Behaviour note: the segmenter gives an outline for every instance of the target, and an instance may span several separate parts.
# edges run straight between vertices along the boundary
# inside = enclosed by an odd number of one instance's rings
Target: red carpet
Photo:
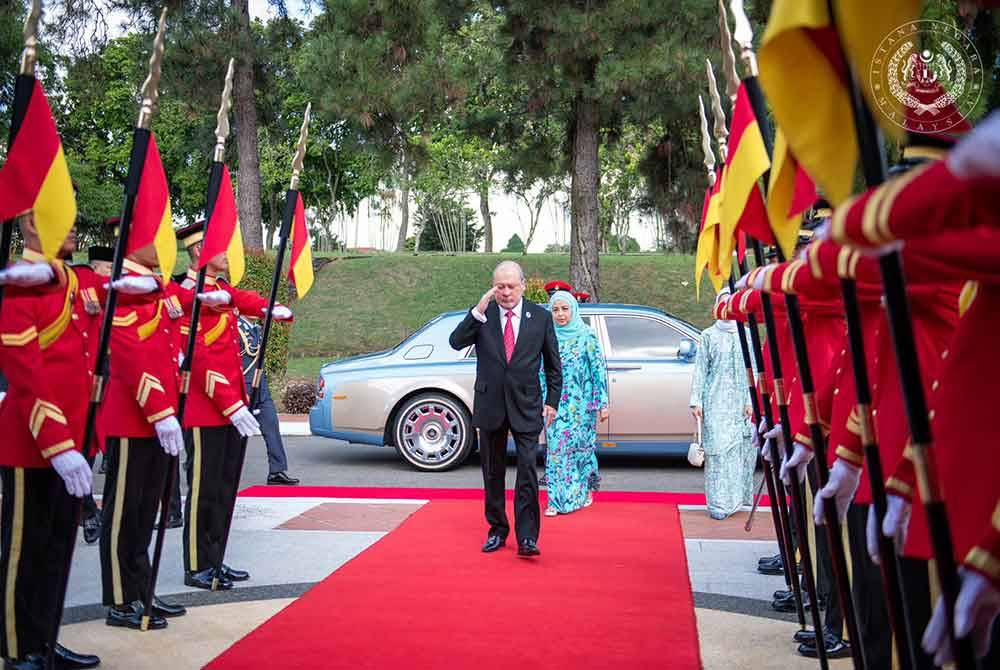
[[[700,669],[698,640],[684,547],[677,508],[664,504],[608,503],[554,519],[543,518],[539,559],[517,559],[512,533],[507,547],[494,554],[481,554],[479,544],[486,537],[481,502],[431,501],[399,527],[207,665],[214,670],[268,667],[299,668],[508,670],[512,668],[629,668]]]
[[[435,500],[483,500],[483,490],[479,488],[456,489],[442,488],[403,488],[316,486],[275,486],[255,485],[240,491],[239,495],[250,497],[302,497],[381,498]],[[634,502],[685,505],[706,505],[704,493],[647,492],[635,491],[599,491],[594,498],[601,502]],[[770,506],[769,497],[763,494],[759,506],[766,507]],[[512,490],[507,490],[507,499],[512,500]],[[544,488],[540,493],[543,505],[545,501]]]

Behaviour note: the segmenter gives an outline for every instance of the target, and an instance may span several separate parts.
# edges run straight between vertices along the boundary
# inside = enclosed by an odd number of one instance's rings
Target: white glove
[[[166,453],[170,456],[178,456],[183,446],[183,433],[180,425],[176,417],[172,415],[156,422],[154,427],[161,446]]]
[[[762,417],[755,431],[756,439],[755,445],[760,447],[761,457],[769,463],[773,464],[771,457],[771,441],[762,438],[769,430],[766,418]],[[779,455],[779,462],[780,460],[780,453]]]
[[[757,290],[763,290],[767,278],[770,273],[774,271],[775,265],[766,265],[757,273],[752,282],[748,282],[750,287]]]
[[[274,318],[279,321],[288,320],[292,318],[292,313],[290,309],[282,305],[275,305],[271,313]],[[260,311],[266,315],[266,307]]]
[[[874,504],[869,506],[869,510],[866,525],[866,540],[867,550],[871,559],[876,565],[880,565],[881,560],[879,542],[880,539],[877,531],[878,521]]]
[[[845,522],[848,508],[859,486],[862,470],[858,467],[849,464],[843,460],[838,458],[831,469],[826,485],[818,492],[814,504],[814,520],[817,525],[825,525],[825,519],[824,515],[826,501],[831,498],[835,501],[838,519],[841,523]]]
[[[160,288],[159,283],[155,277],[146,275],[133,275],[120,278],[110,284],[111,288],[123,294],[138,295],[150,293]],[[108,284],[105,284],[105,288],[108,288]]]
[[[893,539],[896,543],[897,551],[901,550],[905,543],[912,511],[912,504],[901,497],[893,494],[887,494],[887,511],[883,520],[882,531],[885,536]]]
[[[235,412],[229,417],[231,422],[237,429],[242,437],[248,437],[260,434],[260,429],[258,421],[245,405]]]
[[[813,451],[801,444],[795,442],[792,455],[784,461],[781,467],[780,474],[782,480],[786,486],[791,486],[793,482],[791,476],[793,469],[796,477],[796,482],[800,483],[805,480],[807,467],[814,457]]]
[[[749,273],[748,273],[741,276],[734,284],[735,289],[739,290],[743,289],[747,287],[748,281]]]
[[[946,160],[948,168],[958,177],[967,179],[981,177],[1000,177],[1000,114],[995,111],[982,121],[948,153]]]
[[[0,271],[0,285],[12,285],[22,287],[32,287],[46,284],[52,282],[55,278],[55,273],[52,267],[45,263],[37,263],[19,262],[8,268]]]
[[[74,449],[70,449],[50,458],[50,463],[59,476],[63,479],[68,493],[72,496],[81,498],[91,493],[92,487],[92,469],[82,454]]]
[[[977,572],[961,568],[959,572],[961,587],[955,604],[954,621],[955,636],[960,639],[971,637],[976,658],[984,657],[989,648],[992,626],[1000,611],[1000,591],[987,579]],[[943,598],[939,598],[932,617],[925,630],[922,641],[924,651],[934,656],[935,665],[941,666],[953,660],[953,653],[948,633]]]
[[[226,291],[222,290],[214,290],[197,294],[197,298],[204,304],[211,307],[222,306],[230,304],[232,299],[230,294]]]
[[[6,392],[2,391],[0,391],[0,403],[1,405],[6,395]]]

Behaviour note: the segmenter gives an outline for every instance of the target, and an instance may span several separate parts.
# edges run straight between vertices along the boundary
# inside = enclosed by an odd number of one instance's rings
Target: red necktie
[[[506,313],[507,320],[504,330],[504,342],[506,358],[507,362],[510,362],[515,346],[515,336],[512,321],[514,315],[513,311],[509,310]]]

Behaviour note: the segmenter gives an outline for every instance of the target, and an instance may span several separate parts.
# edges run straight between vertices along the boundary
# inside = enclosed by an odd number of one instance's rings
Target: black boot
[[[101,532],[101,517],[95,514],[84,519],[83,524],[83,535],[85,543],[89,545],[95,544],[99,540]]]
[[[186,608],[182,606],[168,603],[162,600],[158,596],[154,596],[153,600],[152,615],[164,618],[170,618],[182,616],[186,613]],[[135,606],[139,611],[144,611],[145,607],[143,601],[136,601]]]
[[[832,659],[845,658],[851,656],[851,651],[850,644],[839,636],[826,630],[823,635],[827,656]],[[815,638],[811,643],[805,642],[798,647],[798,652],[802,655],[811,658],[816,658],[818,655]]]
[[[215,571],[213,568],[207,568],[197,572],[188,571],[185,575],[184,581],[185,585],[212,591],[213,579]],[[228,590],[232,588],[233,583],[230,579],[223,575],[218,584],[217,590]]]

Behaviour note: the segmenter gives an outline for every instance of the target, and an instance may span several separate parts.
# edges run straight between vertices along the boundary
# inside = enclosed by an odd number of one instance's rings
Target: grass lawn
[[[323,361],[392,347],[440,312],[471,307],[490,286],[492,269],[503,257],[518,260],[530,278],[569,279],[569,254],[535,254],[524,256],[474,254],[462,255],[426,254],[420,255],[384,254],[368,257],[336,258],[317,273],[313,289],[300,304],[293,305],[296,315],[292,335],[288,378],[314,377]],[[712,293],[710,283],[703,287],[701,303],[695,301],[692,255],[603,255],[600,260],[603,301],[647,305],[666,310],[703,328],[709,324]]]

